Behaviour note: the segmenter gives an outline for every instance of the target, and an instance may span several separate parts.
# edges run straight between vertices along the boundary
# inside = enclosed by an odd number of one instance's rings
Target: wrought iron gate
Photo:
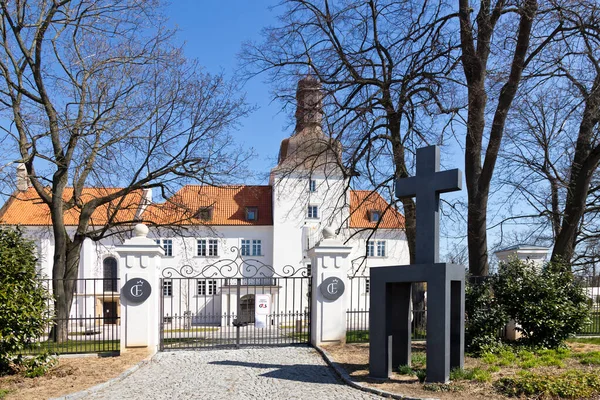
[[[231,259],[220,259],[213,264],[196,266],[187,264],[179,268],[166,268],[162,271],[160,305],[160,349],[231,347],[309,343],[310,337],[311,279],[306,268],[287,265],[278,271],[256,259],[242,256],[238,248],[230,248],[235,257]]]

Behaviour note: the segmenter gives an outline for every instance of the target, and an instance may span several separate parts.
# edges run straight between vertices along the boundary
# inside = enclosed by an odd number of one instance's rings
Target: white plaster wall
[[[347,196],[344,191],[344,181],[340,178],[329,176],[326,180],[324,175],[313,174],[310,178],[316,181],[316,192],[309,192],[309,177],[305,174],[295,174],[279,180],[276,175],[273,180],[273,240],[274,250],[273,259],[274,265],[289,265],[297,267],[306,265],[309,261],[306,255],[306,251],[315,245],[323,228],[329,225],[338,230],[348,218],[348,203]],[[319,211],[317,219],[307,218],[307,211],[308,205],[316,205]]]

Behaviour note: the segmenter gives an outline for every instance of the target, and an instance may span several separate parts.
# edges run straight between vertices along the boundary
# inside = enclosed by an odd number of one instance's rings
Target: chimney
[[[142,215],[146,209],[151,203],[152,205],[152,188],[145,188],[142,193],[142,197],[137,211],[136,212],[135,219],[137,220],[141,219]]]
[[[299,133],[305,128],[311,126],[320,126],[322,121],[322,116],[323,112],[322,107],[322,102],[323,96],[320,83],[313,75],[308,75],[298,82],[296,98],[297,102],[297,109],[295,114],[296,118],[296,126],[295,133]]]
[[[16,181],[17,189],[20,191],[27,191],[29,187],[30,183],[26,167],[24,163],[20,163],[17,165],[16,172]]]

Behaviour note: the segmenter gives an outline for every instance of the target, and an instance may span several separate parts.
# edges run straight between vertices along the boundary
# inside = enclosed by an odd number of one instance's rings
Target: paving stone
[[[246,348],[234,350],[208,350],[165,352],[158,355],[154,361],[142,367],[121,381],[86,398],[89,399],[185,399],[200,398],[209,400],[216,399],[294,399],[303,400],[332,399],[381,399],[381,397],[352,388],[342,383],[314,349],[307,347],[292,347]]]

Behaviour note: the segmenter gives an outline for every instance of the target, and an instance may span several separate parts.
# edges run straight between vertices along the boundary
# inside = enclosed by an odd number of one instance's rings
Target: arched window
[[[117,270],[117,260],[113,257],[106,257],[103,262],[103,273],[104,283],[103,287],[105,292],[117,292],[117,277],[118,279]]]

